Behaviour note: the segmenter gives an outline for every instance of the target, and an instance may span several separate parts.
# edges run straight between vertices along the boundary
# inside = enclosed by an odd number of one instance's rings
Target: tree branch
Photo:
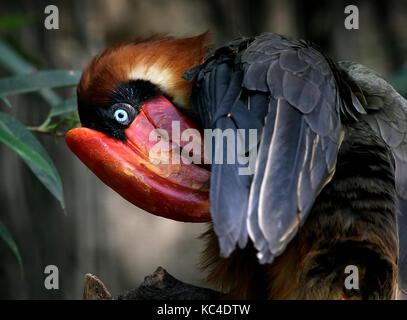
[[[112,300],[112,297],[110,293],[105,286],[102,281],[95,276],[89,273],[85,275],[84,286],[83,299],[86,300]]]
[[[200,287],[185,283],[171,276],[166,270],[159,266],[154,273],[146,277],[141,285],[136,289],[131,290],[113,297],[112,297],[102,281],[99,280],[96,276],[89,274],[85,275],[84,290],[84,300],[109,300],[113,299],[122,300],[216,300],[220,299],[222,293],[209,289]]]
[[[64,137],[65,135],[65,133],[57,131],[51,131],[37,127],[27,126],[27,128],[29,131],[39,133],[51,135],[55,135],[57,137]]]

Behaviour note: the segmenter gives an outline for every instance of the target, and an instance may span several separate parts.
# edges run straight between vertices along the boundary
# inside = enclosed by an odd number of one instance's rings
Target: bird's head
[[[71,150],[105,183],[130,202],[151,213],[176,220],[188,222],[201,222],[210,220],[208,194],[210,172],[202,166],[181,161],[174,161],[173,154],[190,144],[196,144],[198,140],[186,141],[172,139],[187,129],[199,129],[184,115],[190,112],[190,100],[192,84],[183,79],[182,75],[189,69],[202,63],[207,51],[208,33],[196,37],[177,39],[169,38],[148,40],[120,45],[107,50],[95,57],[84,71],[77,90],[78,102],[78,110],[82,127],[70,130],[66,136],[66,141]],[[154,129],[166,130],[168,137],[162,132]],[[179,126],[180,133],[172,131]]]

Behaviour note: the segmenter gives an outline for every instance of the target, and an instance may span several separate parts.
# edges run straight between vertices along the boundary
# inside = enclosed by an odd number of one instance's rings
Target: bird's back
[[[353,64],[345,63],[338,65],[311,44],[301,41],[292,41],[281,36],[265,34],[256,40],[248,39],[237,40],[215,51],[200,70],[193,98],[202,100],[193,102],[205,125],[209,126],[216,111],[229,106],[205,102],[210,91],[210,85],[216,85],[216,78],[235,76],[251,99],[258,102],[250,112],[256,116],[266,118],[263,124],[263,143],[268,118],[255,108],[261,108],[270,114],[270,109],[281,107],[280,102],[286,100],[306,118],[306,122],[317,135],[314,139],[310,161],[321,160],[321,154],[314,156],[313,152],[326,152],[327,166],[334,153],[334,170],[326,175],[321,186],[316,187],[314,200],[308,214],[303,217],[297,233],[293,233],[282,253],[271,259],[269,264],[260,264],[254,246],[259,250],[258,238],[252,238],[244,249],[237,248],[226,258],[219,258],[222,252],[222,240],[219,247],[219,225],[216,234],[212,228],[205,234],[208,244],[203,257],[203,266],[210,270],[209,280],[224,287],[233,298],[310,299],[340,299],[347,297],[370,299],[394,299],[397,289],[398,234],[397,225],[397,196],[395,178],[394,146],[389,141],[394,135],[381,132],[372,127],[372,120],[387,113],[386,106],[377,102],[376,94],[386,101],[389,92],[378,87],[372,94],[360,80]],[[312,100],[318,93],[304,94],[303,82],[310,90],[318,84],[322,95],[329,98],[331,87],[336,90],[338,99],[332,112],[338,112],[338,118],[322,118],[324,110],[312,111],[308,105],[319,105]],[[348,289],[344,286],[347,266],[357,266],[360,282],[359,289]],[[332,142],[340,146],[336,154],[326,146]],[[213,70],[229,61],[229,71],[224,66],[215,76]],[[226,92],[230,93],[235,86],[228,84]],[[340,121],[340,130],[338,131],[335,121]],[[332,124],[331,132],[323,129]],[[322,142],[321,151],[314,147]],[[405,133],[405,128],[401,122],[399,128]],[[304,174],[299,174],[299,179],[304,179]],[[312,177],[313,164],[309,168]],[[214,108],[208,111],[203,106]],[[273,208],[267,209],[272,215]],[[290,201],[290,195],[285,200]]]

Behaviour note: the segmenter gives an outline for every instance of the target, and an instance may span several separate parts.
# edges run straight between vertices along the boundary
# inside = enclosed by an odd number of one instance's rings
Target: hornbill
[[[202,236],[207,244],[202,257],[202,266],[210,271],[207,279],[219,287],[229,299],[392,299],[406,283],[405,248],[407,243],[406,234],[399,233],[407,223],[403,210],[407,213],[407,102],[389,84],[373,71],[357,63],[347,62],[336,63],[314,44],[270,33],[251,38],[239,38],[211,51],[208,33],[188,38],[154,38],[118,45],[96,56],[84,71],[77,90],[79,115],[82,126],[67,132],[66,141],[71,150],[105,183],[133,204],[153,214],[184,222],[210,222],[208,231]],[[161,158],[185,150],[202,150],[203,137],[189,141],[173,138],[174,131],[182,132],[189,129],[229,131],[235,134],[237,144],[210,143],[209,151],[194,158],[194,162],[162,163]],[[359,285],[349,289],[345,284],[347,266],[357,266]],[[169,134],[150,139],[153,129],[165,130]],[[151,153],[158,141],[168,143],[160,152]],[[253,143],[248,143],[250,129],[258,133]],[[231,152],[239,161],[227,162],[226,152]],[[249,174],[239,171],[252,165]],[[250,163],[251,151],[255,151],[254,163]],[[215,161],[220,151],[222,161]],[[178,129],[174,129],[173,122],[178,122]]]

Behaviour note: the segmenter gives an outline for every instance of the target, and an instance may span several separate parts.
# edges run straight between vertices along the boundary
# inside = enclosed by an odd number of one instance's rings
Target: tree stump
[[[145,277],[144,281],[139,287],[113,297],[101,280],[94,275],[88,273],[85,275],[83,300],[87,300],[217,300],[221,298],[222,293],[206,288],[200,287],[185,283],[173,277],[162,267],[158,267],[154,273]]]

